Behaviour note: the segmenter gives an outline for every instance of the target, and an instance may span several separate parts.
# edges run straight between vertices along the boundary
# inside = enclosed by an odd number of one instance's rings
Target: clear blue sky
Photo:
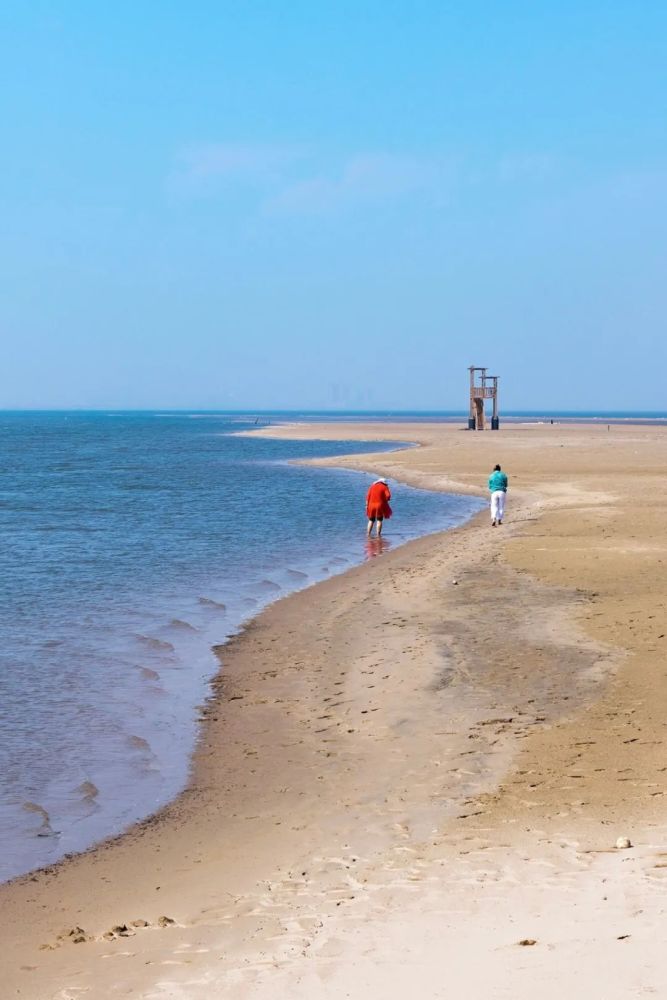
[[[95,3],[5,0],[0,9],[2,154],[0,158],[0,407],[464,407],[468,364],[485,364],[501,376],[502,403],[511,407],[665,408],[667,277],[667,5],[660,1],[474,0],[230,2],[211,0]]]

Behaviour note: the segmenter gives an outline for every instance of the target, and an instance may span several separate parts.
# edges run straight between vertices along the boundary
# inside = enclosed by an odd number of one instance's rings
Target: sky
[[[153,0],[92,4],[83,0],[5,0],[0,7],[0,338],[0,408],[308,408],[459,409],[467,407],[468,365],[484,365],[500,377],[500,408],[665,409],[667,265],[667,5],[659,0],[531,0],[291,1]]]

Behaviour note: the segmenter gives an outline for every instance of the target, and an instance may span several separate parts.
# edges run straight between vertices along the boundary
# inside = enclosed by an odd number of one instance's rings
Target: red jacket
[[[384,518],[389,518],[393,514],[389,502],[391,497],[391,493],[387,484],[378,481],[372,484],[368,491],[366,501],[366,511],[369,519]]]

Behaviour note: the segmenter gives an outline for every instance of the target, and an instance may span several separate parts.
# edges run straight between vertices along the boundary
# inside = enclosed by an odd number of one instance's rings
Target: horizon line
[[[254,415],[267,414],[358,414],[369,415],[418,414],[468,417],[468,408],[447,409],[443,408],[379,407],[374,408],[338,407],[285,407],[255,408],[251,407],[223,408],[165,406],[133,407],[97,406],[92,407],[82,406],[42,407],[27,406],[0,408],[0,414],[27,413],[173,413],[230,414]],[[605,416],[624,414],[635,416],[667,416],[667,409],[657,410],[622,408],[553,408],[510,408],[501,414],[501,418],[531,415],[551,416],[582,415],[587,414]]]

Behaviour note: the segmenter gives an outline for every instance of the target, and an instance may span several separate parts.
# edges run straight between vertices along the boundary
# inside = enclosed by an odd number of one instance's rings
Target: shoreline
[[[253,629],[255,622],[271,609],[307,592],[317,589],[329,582],[364,569],[370,561],[368,557],[363,561],[356,562],[343,568],[330,570],[327,576],[312,581],[288,591],[262,605],[247,618],[243,619],[227,639],[212,646],[211,651],[217,660],[218,666],[208,682],[209,693],[200,709],[200,715],[197,721],[198,732],[190,758],[188,783],[165,803],[146,816],[132,823],[122,831],[101,838],[82,850],[64,854],[61,858],[19,874],[0,882],[0,896],[5,887],[10,887],[21,881],[32,881],[34,876],[45,874],[53,875],[76,859],[87,857],[123,841],[127,837],[141,835],[142,831],[162,821],[165,814],[192,791],[194,763],[200,745],[205,736],[204,730],[208,720],[210,703],[216,699],[215,691],[224,687],[224,666],[225,654],[230,647],[243,640],[244,636]],[[427,539],[464,529],[477,519],[483,511],[477,511],[469,514],[455,525],[427,530],[417,537],[396,541],[389,537],[393,552],[398,552]],[[289,459],[290,464],[316,465],[320,462],[328,463],[328,459]],[[348,469],[334,457],[329,467],[343,471],[363,471],[355,469]],[[381,456],[403,449],[398,447],[377,454]],[[252,436],[252,432],[238,432],[239,436]],[[403,483],[407,487],[417,489],[425,488]],[[385,559],[391,554],[387,551],[380,553]],[[420,447],[415,443],[409,443],[406,447]],[[342,456],[343,461],[357,454],[353,453],[349,456]]]
[[[224,662],[198,746],[192,784],[174,804],[128,833],[69,861],[62,869],[24,876],[0,888],[0,907],[14,922],[7,975],[22,997],[55,997],[57,984],[76,982],[87,992],[105,954],[124,956],[122,977],[141,996],[153,996],[158,971],[169,996],[205,996],[213,984],[230,996],[263,996],[285,985],[284,995],[299,996],[302,953],[342,977],[354,951],[338,911],[360,912],[366,938],[382,950],[375,929],[407,928],[393,897],[414,909],[410,886],[422,885],[428,898],[412,916],[424,932],[443,923],[435,876],[443,864],[492,886],[501,878],[474,874],[473,859],[486,852],[480,873],[486,871],[495,852],[492,828],[510,841],[532,836],[536,817],[547,842],[540,848],[546,864],[563,827],[604,853],[624,809],[632,809],[635,829],[665,821],[658,795],[644,808],[639,778],[597,789],[594,763],[608,764],[619,727],[646,730],[660,718],[661,698],[649,707],[635,696],[631,720],[603,715],[601,733],[608,745],[600,760],[579,764],[588,805],[556,811],[567,797],[557,754],[571,753],[584,717],[587,735],[621,675],[637,678],[614,651],[628,648],[627,635],[600,598],[590,542],[605,537],[612,494],[603,489],[607,464],[591,475],[600,448],[565,428],[573,482],[539,480],[543,459],[523,428],[461,441],[438,424],[419,449],[313,461],[386,474],[418,486],[474,492],[490,448],[511,447],[517,482],[502,537],[482,525],[483,513],[459,528],[419,539],[269,606],[223,649]],[[660,467],[653,454],[659,431],[651,430],[649,444],[631,441],[616,481],[629,497],[640,451],[643,468]],[[649,740],[629,736],[629,763],[638,773],[657,753]],[[56,930],[65,921],[84,930],[79,946],[57,938]],[[584,523],[580,557],[571,537],[573,509]],[[127,921],[131,955],[122,934],[103,938],[112,921]],[[638,545],[639,569],[622,577],[639,587],[647,562]],[[565,866],[582,873],[581,850],[569,847]],[[545,518],[553,524],[542,545],[531,540]],[[498,848],[498,863],[516,855],[516,844]],[[177,921],[156,933],[159,915]],[[350,424],[330,429],[349,440]],[[337,963],[331,941],[345,941]],[[148,920],[151,927],[131,929],[132,920]],[[531,475],[523,472],[521,462],[540,467]],[[561,553],[552,546],[571,532]],[[392,966],[389,957],[369,977]],[[108,996],[102,983],[90,996]],[[291,869],[300,857],[304,874]]]
[[[305,544],[299,559],[295,561],[292,570],[286,571],[291,574],[291,579],[285,574],[276,576],[277,583],[265,579],[260,581],[261,573],[255,573],[255,590],[247,587],[245,593],[248,605],[252,602],[255,606],[249,610],[234,609],[230,594],[230,586],[219,585],[217,596],[225,602],[224,627],[217,627],[209,642],[201,641],[199,653],[208,653],[210,657],[210,667],[206,683],[206,691],[190,699],[192,710],[192,728],[200,729],[200,724],[195,721],[198,713],[197,704],[210,694],[210,684],[218,670],[217,659],[213,651],[214,639],[222,642],[221,632],[225,631],[230,637],[234,635],[263,610],[268,604],[291,595],[306,586],[312,586],[331,576],[339,574],[354,565],[360,564],[369,557],[360,541],[356,545],[354,538],[346,546],[345,539],[340,547],[329,542],[327,555],[325,539],[317,549],[317,554],[309,554],[309,545]],[[191,774],[191,759],[198,734],[188,752],[178,756],[183,762],[182,768],[179,762],[179,773],[186,773],[186,780],[173,786],[168,796],[160,795],[160,805],[154,806],[148,815],[139,807],[134,814],[135,818],[126,821],[126,825],[121,829],[114,821],[114,814],[105,828],[98,823],[96,839],[83,840],[79,831],[77,844],[71,842],[77,838],[68,836],[72,829],[76,831],[77,825],[76,818],[69,817],[69,825],[64,817],[54,823],[60,833],[61,829],[67,846],[62,848],[59,857],[46,857],[44,852],[36,857],[36,852],[41,847],[57,849],[59,837],[43,838],[39,835],[26,833],[23,842],[32,855],[29,859],[32,863],[31,867],[16,865],[10,873],[10,866],[5,864],[0,885],[10,884],[23,875],[29,875],[40,870],[51,869],[67,858],[93,850],[96,846],[119,838],[143,820],[147,819],[167,806],[182,792],[189,782]],[[189,618],[187,610],[172,609],[173,619]],[[405,447],[413,447],[411,442],[404,444],[400,442],[387,448],[386,453]],[[355,482],[355,478],[349,476],[350,470],[340,467],[341,475]],[[406,539],[411,540],[410,532],[418,530],[418,524],[408,526]],[[153,740],[151,731],[141,731],[141,738],[145,737],[152,744]],[[336,477],[329,475],[329,489],[335,489]],[[404,544],[404,537],[399,540],[393,538],[389,544],[397,545]],[[51,804],[38,797],[39,806],[45,805],[51,811]],[[128,798],[130,802],[137,799],[130,788]],[[267,596],[268,585],[274,589],[276,596],[271,593]],[[246,567],[246,576],[250,577],[252,573],[251,567]],[[283,460],[284,464],[298,464],[298,461]],[[162,763],[169,763],[161,759],[156,768],[156,772]],[[118,785],[119,789],[127,788],[127,785]],[[325,448],[318,448],[317,452],[324,452]],[[266,569],[266,574],[271,575],[272,570]],[[122,804],[123,796],[119,794],[118,798]],[[240,436],[238,432],[229,436]],[[201,623],[197,623],[198,628],[202,628]],[[30,794],[23,798],[33,798]],[[31,843],[35,845],[34,849],[30,847]],[[355,491],[360,487],[358,482]],[[167,637],[171,641],[172,635]]]

